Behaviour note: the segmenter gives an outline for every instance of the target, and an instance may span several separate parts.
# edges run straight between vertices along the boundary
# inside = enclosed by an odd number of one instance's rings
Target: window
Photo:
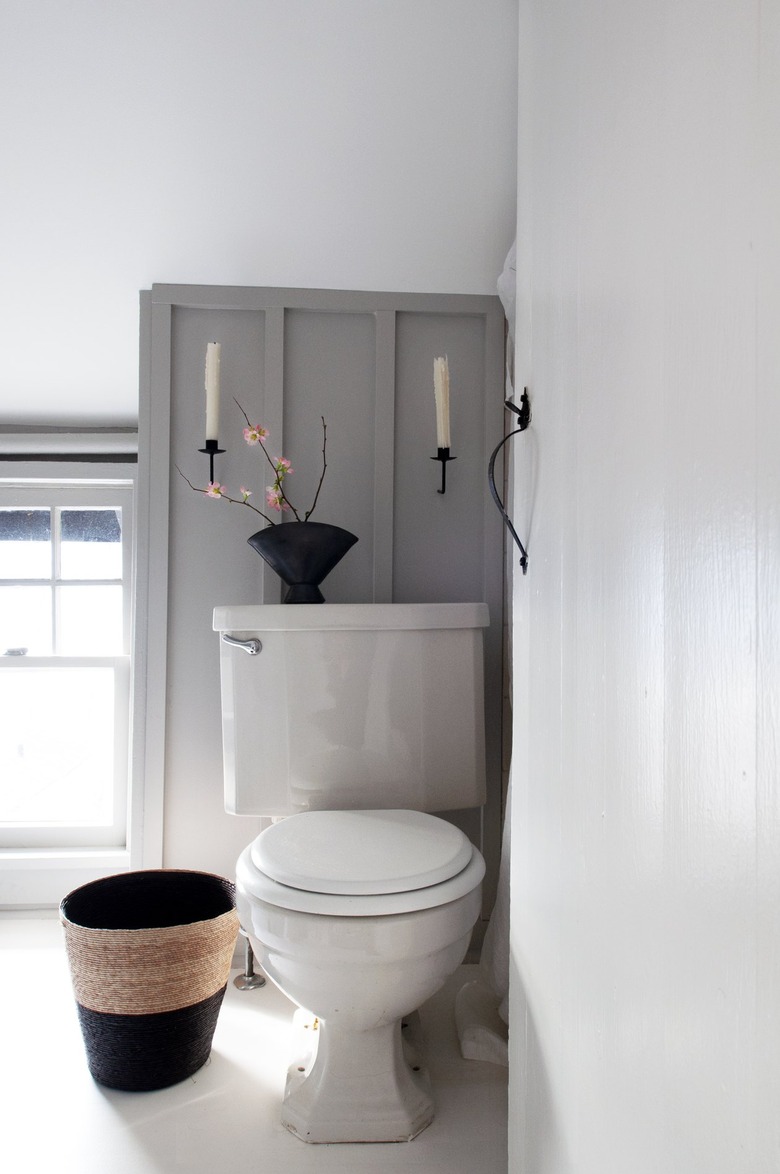
[[[88,880],[135,866],[142,848],[142,759],[137,748],[144,726],[142,674],[133,673],[136,600],[136,462],[43,462],[0,464],[0,907],[54,906],[71,889]]]
[[[60,482],[4,485],[0,497],[0,831],[0,847],[122,847],[126,846],[132,569],[132,482],[80,484]]]

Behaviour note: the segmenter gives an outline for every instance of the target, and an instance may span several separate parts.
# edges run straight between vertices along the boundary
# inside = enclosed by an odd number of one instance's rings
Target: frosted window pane
[[[30,655],[50,655],[52,651],[51,587],[46,586],[0,586],[0,657],[9,649],[26,648]]]
[[[114,774],[114,677],[112,669],[68,669],[4,668],[0,665],[0,823],[53,823],[97,826],[112,822],[112,788],[110,784]]]
[[[117,655],[123,653],[123,591],[120,585],[80,586],[59,587],[59,632],[57,652],[62,655]]]
[[[46,509],[23,510],[4,508],[0,510],[0,578],[28,579],[33,578],[49,578],[51,573],[51,524],[50,511]]]
[[[121,511],[114,509],[63,509],[60,515],[61,537],[61,577],[68,579],[118,579],[122,577]]]

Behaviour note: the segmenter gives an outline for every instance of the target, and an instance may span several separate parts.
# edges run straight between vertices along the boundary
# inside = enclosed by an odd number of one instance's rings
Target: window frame
[[[0,668],[10,673],[100,668],[111,671],[114,696],[114,740],[111,802],[112,822],[94,826],[76,823],[57,825],[36,824],[0,825],[0,849],[125,848],[127,843],[127,803],[129,792],[129,736],[131,717],[130,693],[134,574],[133,562],[135,481],[133,477],[89,479],[55,478],[37,479],[5,478],[0,467],[0,508],[46,510],[51,516],[50,539],[51,554],[47,576],[0,578],[0,585],[44,587],[52,591],[51,603],[53,648],[47,652],[11,656],[0,647]],[[121,514],[121,577],[109,581],[122,586],[122,648],[109,655],[87,652],[65,653],[60,646],[58,589],[72,585],[101,583],[100,579],[79,580],[61,575],[61,513],[69,509],[118,509]]]
[[[85,447],[76,441],[77,452],[65,452],[61,435],[53,438],[59,452],[51,454],[43,444],[37,450],[45,456],[18,454],[0,438],[0,491],[17,484],[75,482],[84,487],[100,482],[131,482],[133,536],[126,556],[131,559],[128,599],[131,610],[132,643],[125,651],[127,658],[126,684],[129,698],[127,746],[120,748],[127,762],[126,830],[121,844],[8,845],[0,848],[0,910],[13,912],[55,908],[70,890],[93,879],[133,869],[161,867],[162,845],[162,754],[159,739],[153,736],[152,744],[147,746],[146,730],[155,723],[150,718],[150,707],[159,704],[160,689],[164,690],[164,680],[150,691],[148,685],[150,631],[147,624],[149,608],[149,542],[143,530],[143,519],[149,516],[148,482],[137,461],[137,435],[125,432],[118,452],[82,454]],[[11,504],[4,492],[2,504]],[[34,658],[24,658],[31,666]]]

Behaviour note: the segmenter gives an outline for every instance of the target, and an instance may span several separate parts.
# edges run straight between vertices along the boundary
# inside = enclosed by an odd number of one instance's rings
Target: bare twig
[[[320,491],[325,475],[327,467],[326,454],[326,438],[327,429],[324,417],[321,417],[323,432],[322,454],[323,466],[322,471],[317,488],[312,506],[306,514],[304,520],[308,520],[316,507]]]

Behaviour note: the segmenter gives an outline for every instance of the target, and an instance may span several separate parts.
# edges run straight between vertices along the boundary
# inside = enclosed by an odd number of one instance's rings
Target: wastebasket
[[[234,885],[223,877],[197,871],[160,869],[131,872],[96,880],[74,890],[61,901],[60,915],[89,1070],[96,1081],[112,1088],[133,1091],[146,1091],[167,1087],[192,1075],[207,1061],[228,978],[238,930]]]

